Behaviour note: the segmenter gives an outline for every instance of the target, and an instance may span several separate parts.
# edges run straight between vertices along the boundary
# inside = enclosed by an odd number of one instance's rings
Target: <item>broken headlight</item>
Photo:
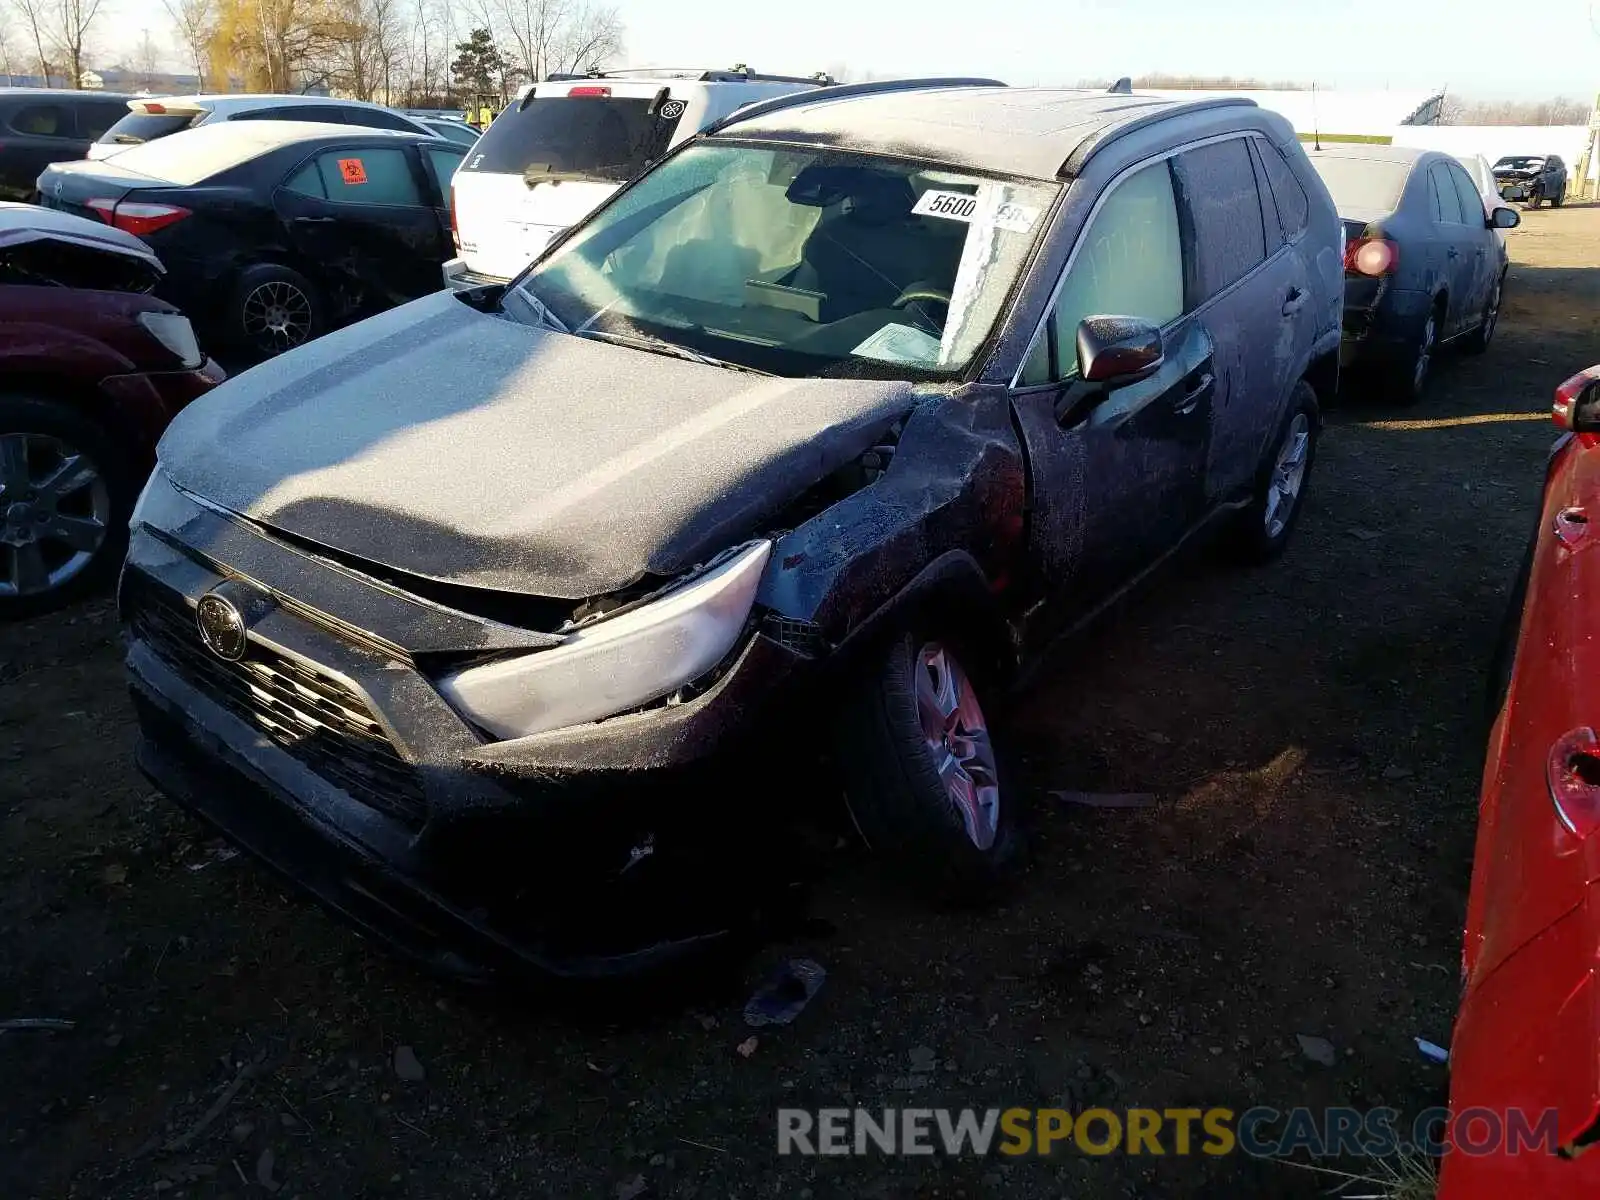
[[[458,671],[439,680],[439,689],[458,711],[483,729],[501,738],[520,737],[603,719],[655,701],[712,670],[733,649],[747,620],[772,544],[762,540],[741,549],[716,567],[649,601],[574,631],[557,647]]]

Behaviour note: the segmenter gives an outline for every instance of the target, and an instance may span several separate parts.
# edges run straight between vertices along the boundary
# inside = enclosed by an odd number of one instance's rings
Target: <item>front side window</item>
[[[1450,164],[1445,168],[1457,194],[1458,203],[1463,217],[1463,222],[1470,225],[1483,222],[1487,216],[1483,199],[1478,190],[1464,170]]]
[[[1200,305],[1256,268],[1266,257],[1263,217],[1253,169],[1245,140],[1232,138],[1180,153],[1173,164],[1181,200],[1191,219],[1194,251],[1191,278],[1192,305]]]
[[[1037,384],[1071,377],[1077,373],[1076,336],[1079,323],[1091,314],[1137,317],[1163,327],[1184,313],[1184,264],[1174,189],[1168,163],[1164,161],[1139,170],[1114,187],[1096,212],[1074,251],[1043,336],[1036,341],[1019,380],[1024,384]]]
[[[416,206],[423,203],[405,150],[397,148],[362,148],[328,151],[318,155],[316,162],[327,199],[339,203]]]
[[[998,320],[1059,189],[1055,184],[1001,181],[900,160],[828,150],[707,143],[685,150],[640,180],[522,278],[517,289],[542,304],[576,335],[664,341],[729,362],[781,375],[887,375],[902,378],[953,377],[966,369]],[[526,317],[525,307],[508,297],[507,311]]]

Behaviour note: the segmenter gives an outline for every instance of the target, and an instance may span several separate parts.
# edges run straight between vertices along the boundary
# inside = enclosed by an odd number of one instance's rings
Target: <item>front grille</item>
[[[346,684],[252,640],[245,658],[235,663],[218,658],[201,644],[192,609],[181,596],[129,570],[124,583],[124,603],[135,633],[181,676],[236,716],[246,721],[312,770],[364,804],[416,829],[426,817],[426,802],[416,770],[399,755],[364,699]]]

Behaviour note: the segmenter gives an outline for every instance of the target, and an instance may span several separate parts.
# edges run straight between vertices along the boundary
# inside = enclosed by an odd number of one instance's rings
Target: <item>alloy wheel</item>
[[[297,347],[308,339],[312,328],[312,307],[310,299],[302,289],[286,280],[275,280],[257,285],[246,295],[242,308],[242,328],[247,338],[262,350],[277,354]]]
[[[1269,540],[1276,540],[1283,532],[1293,515],[1306,473],[1311,437],[1309,415],[1299,411],[1295,416],[1280,447],[1268,487],[1265,509],[1265,528]]]
[[[919,720],[931,758],[949,796],[961,814],[968,837],[981,851],[993,848],[997,832],[1000,808],[999,782],[992,739],[972,683],[952,653],[940,643],[926,643],[920,648],[913,662],[915,691]]]
[[[63,586],[85,570],[106,540],[111,513],[111,496],[107,482],[92,460],[67,442],[45,434],[14,432],[0,434],[0,597],[35,596]]]
[[[1431,311],[1424,325],[1417,349],[1413,373],[1413,393],[1420,395],[1426,382],[1431,365],[1431,358],[1436,337],[1436,317]]]

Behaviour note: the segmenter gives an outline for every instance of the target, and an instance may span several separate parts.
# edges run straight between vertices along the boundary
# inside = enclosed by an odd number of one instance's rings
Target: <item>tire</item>
[[[1503,273],[1495,282],[1478,327],[1463,340],[1463,348],[1467,353],[1481,354],[1487,351],[1495,333],[1503,301],[1503,292],[1505,277]]]
[[[1443,300],[1436,300],[1405,359],[1391,374],[1391,392],[1398,403],[1409,405],[1422,400],[1432,375],[1432,368],[1438,352],[1438,331],[1443,319]]]
[[[140,484],[137,470],[107,431],[69,406],[30,397],[0,395],[0,620],[21,619],[55,611],[113,584],[127,550],[127,524]],[[52,480],[77,484],[54,494],[46,487]],[[77,461],[78,470],[68,467],[68,459]]]
[[[1297,525],[1314,462],[1321,421],[1315,391],[1302,379],[1294,388],[1287,411],[1258,474],[1253,501],[1234,518],[1226,543],[1231,558],[1242,565],[1263,565],[1282,555]]]
[[[972,904],[991,896],[1005,880],[1021,846],[1015,790],[1005,791],[991,730],[981,710],[968,666],[980,666],[981,657],[957,652],[964,644],[947,637],[920,632],[899,635],[869,662],[867,673],[840,714],[838,741],[850,811],[865,841],[916,891],[937,904]],[[951,686],[941,694],[945,704],[929,712],[930,726],[944,720],[950,730],[983,731],[987,752],[971,738],[967,748],[978,752],[963,760],[945,749],[937,759],[922,717],[923,705],[938,696],[940,674]],[[971,784],[995,789],[968,806],[957,801],[939,769],[952,761]],[[948,717],[943,716],[951,698],[967,697]],[[951,720],[964,709],[976,725]]]
[[[325,331],[325,315],[322,299],[314,285],[297,271],[275,264],[262,264],[243,271],[235,284],[229,303],[222,336],[232,346],[263,358],[271,357],[304,344]]]

